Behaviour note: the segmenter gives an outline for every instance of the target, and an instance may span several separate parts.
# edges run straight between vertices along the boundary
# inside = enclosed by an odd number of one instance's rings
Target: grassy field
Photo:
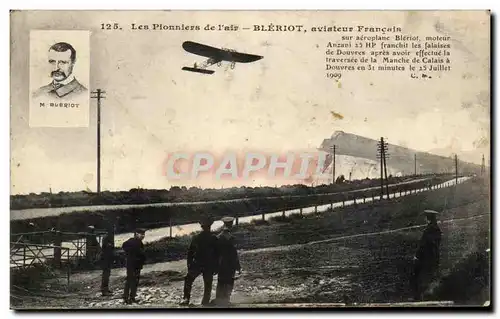
[[[409,287],[409,279],[412,268],[412,259],[421,230],[410,230],[393,233],[365,236],[301,246],[293,246],[289,249],[275,250],[263,250],[256,253],[242,255],[242,263],[249,271],[244,282],[253,282],[253,286],[304,287],[291,293],[261,296],[261,301],[270,303],[333,302],[363,303],[378,302],[405,302],[412,296]],[[443,239],[441,253],[441,269],[442,281],[435,283],[436,287],[427,293],[426,300],[450,300],[460,304],[470,304],[481,305],[489,298],[485,293],[488,289],[487,282],[489,277],[485,260],[484,248],[487,244],[489,234],[487,224],[488,217],[441,224]],[[238,283],[238,289],[244,291],[248,283]]]
[[[468,217],[473,213],[489,211],[489,197],[484,188],[478,181],[471,181],[454,188],[445,188],[436,190],[430,193],[421,193],[387,201],[378,201],[371,203],[354,205],[328,212],[301,216],[297,214],[285,217],[278,216],[267,221],[256,221],[252,224],[240,225],[233,230],[239,249],[250,249],[304,243],[333,237],[405,227],[424,223],[425,219],[421,212],[425,209],[432,209],[444,212],[440,215],[441,219]],[[146,245],[149,262],[153,263],[161,261],[177,260],[185,258],[191,235],[173,238],[166,238]]]

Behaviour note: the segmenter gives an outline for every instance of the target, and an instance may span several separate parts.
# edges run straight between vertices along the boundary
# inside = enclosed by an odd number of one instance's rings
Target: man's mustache
[[[65,77],[66,75],[64,71],[63,71],[55,70],[57,71],[52,71],[51,73],[51,77],[59,76],[63,76]]]

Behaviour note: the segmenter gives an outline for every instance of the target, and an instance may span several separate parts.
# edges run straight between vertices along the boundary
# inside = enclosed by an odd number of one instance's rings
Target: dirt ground
[[[281,233],[290,233],[290,224],[281,230],[277,224],[256,226],[256,233],[265,237],[259,240],[275,244],[254,248],[244,248],[240,252],[243,273],[236,281],[232,299],[233,304],[286,303],[345,303],[404,302],[412,299],[408,284],[414,252],[422,230],[419,226],[424,221],[416,217],[410,222],[373,224],[371,219],[353,218],[352,223],[342,219],[343,225],[356,225],[355,229],[332,227],[340,218],[335,210],[312,218],[294,221],[293,229],[306,229],[322,236],[310,236],[307,242],[302,235],[295,243],[288,236],[286,240],[273,240]],[[489,256],[485,251],[489,248],[490,214],[488,199],[483,197],[467,204],[461,203],[460,207],[451,209],[441,216],[440,226],[443,233],[441,249],[441,281],[436,281],[426,295],[427,300],[450,300],[462,305],[483,305],[489,298]],[[100,271],[90,271],[71,275],[72,286],[69,292],[64,291],[64,280],[48,280],[42,289],[26,291],[16,288],[12,290],[11,305],[15,308],[100,308],[143,307],[166,308],[176,307],[182,296],[183,280],[186,270],[185,260],[146,264],[142,274],[138,296],[141,301],[138,305],[126,306],[121,302],[125,273],[124,268],[112,270],[111,287],[115,292],[112,297],[101,297],[99,292],[100,282]],[[203,286],[201,277],[194,282],[191,302],[197,306],[201,300]],[[359,216],[373,216],[373,209],[358,207]],[[394,203],[387,203],[388,207],[395,207]],[[214,278],[213,296],[217,279]]]

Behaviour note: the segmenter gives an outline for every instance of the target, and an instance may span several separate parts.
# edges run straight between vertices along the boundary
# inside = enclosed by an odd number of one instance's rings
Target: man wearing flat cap
[[[431,210],[425,210],[424,213],[426,215],[427,225],[422,235],[417,252],[414,258],[414,271],[412,281],[412,285],[416,300],[422,300],[423,294],[428,286],[437,276],[439,268],[440,247],[441,237],[441,231],[437,223],[437,218],[438,212]]]
[[[203,276],[204,288],[204,293],[201,305],[209,305],[211,296],[213,277],[217,270],[218,253],[217,248],[217,238],[211,231],[211,226],[214,222],[209,216],[205,216],[200,221],[202,232],[194,236],[188,249],[187,262],[188,273],[185,278],[184,285],[183,299],[180,305],[188,305],[190,301],[192,286],[193,282],[200,274]]]
[[[137,289],[141,270],[144,264],[145,260],[144,246],[142,242],[145,236],[145,229],[140,228],[135,231],[134,236],[123,243],[122,247],[126,255],[126,263],[127,275],[123,298],[126,304],[137,303],[136,296]]]
[[[233,236],[231,232],[234,219],[233,217],[225,217],[221,219],[224,224],[222,232],[217,236],[218,240],[219,259],[218,268],[218,280],[217,284],[215,304],[219,306],[228,306],[230,302],[230,298],[234,285],[234,277],[237,270],[241,274],[241,269],[238,255]]]

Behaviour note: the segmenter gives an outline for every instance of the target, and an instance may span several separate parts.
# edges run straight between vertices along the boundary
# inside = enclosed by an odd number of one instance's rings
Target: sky
[[[231,151],[242,153],[249,150],[276,153],[317,148],[323,140],[339,130],[376,139],[383,135],[391,143],[423,151],[430,151],[443,155],[459,154],[465,160],[480,163],[482,154],[489,158],[489,80],[489,16],[484,12],[319,12],[175,12],[163,11],[111,12],[53,12],[14,12],[11,17],[11,194],[89,190],[96,191],[96,101],[91,102],[89,126],[84,128],[29,128],[29,29],[90,30],[90,90],[101,88],[107,92],[101,114],[102,190],[126,190],[136,187],[164,189],[176,185],[211,187],[232,186],[226,181],[215,181],[209,177],[183,183],[166,179],[162,170],[169,153],[207,151],[216,155]],[[338,41],[341,35],[334,33],[313,33],[194,31],[130,31],[130,24],[153,24],[218,25],[303,24],[307,27],[330,25],[348,25],[401,26],[405,34],[453,36],[452,70],[428,80],[410,80],[407,72],[344,73],[340,84],[325,77],[325,52],[327,41]],[[188,40],[264,56],[262,60],[248,64],[237,64],[234,70],[225,70],[225,64],[210,77],[180,70],[204,59],[183,51],[182,43]],[[100,30],[100,24],[117,21],[124,30]],[[277,182],[256,178],[244,182],[250,186],[273,184]],[[342,119],[332,116],[332,111],[342,115]]]

